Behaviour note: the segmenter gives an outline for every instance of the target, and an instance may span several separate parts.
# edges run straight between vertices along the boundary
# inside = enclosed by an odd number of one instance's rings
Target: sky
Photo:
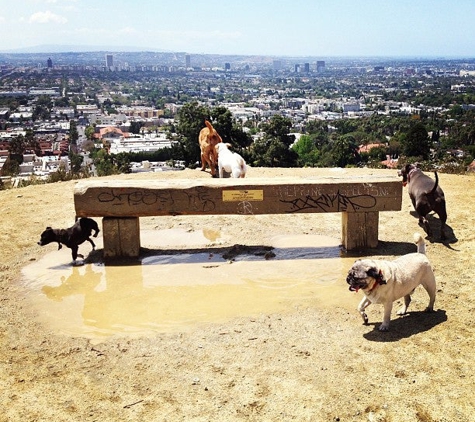
[[[253,55],[304,57],[454,57],[473,58],[475,54],[475,0],[165,0],[4,0],[0,0],[0,51],[18,50],[38,46],[84,46],[87,51],[129,47],[146,51],[169,51],[199,54]]]

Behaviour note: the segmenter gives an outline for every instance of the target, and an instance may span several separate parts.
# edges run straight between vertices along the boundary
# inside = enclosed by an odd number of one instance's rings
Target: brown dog
[[[205,171],[206,165],[208,165],[211,171],[211,174],[214,178],[216,175],[216,170],[218,159],[218,157],[215,146],[223,141],[220,136],[209,121],[205,120],[206,127],[201,130],[199,134],[199,142],[201,153],[201,158],[202,166],[201,171]]]

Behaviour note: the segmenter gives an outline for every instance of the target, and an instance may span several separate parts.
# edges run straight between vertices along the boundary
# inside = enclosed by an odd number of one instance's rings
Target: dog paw
[[[381,324],[379,327],[379,331],[383,331],[384,332],[389,331],[389,325]]]
[[[429,313],[434,312],[433,308],[432,307],[428,307],[426,308],[425,308],[424,312]]]
[[[407,311],[407,309],[403,308],[401,308],[401,309],[397,311],[397,315],[401,316],[406,315]]]

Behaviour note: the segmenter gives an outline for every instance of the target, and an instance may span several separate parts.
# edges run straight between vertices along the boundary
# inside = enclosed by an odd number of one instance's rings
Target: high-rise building
[[[305,73],[309,73],[310,71],[310,63],[304,63],[304,71]]]
[[[230,71],[231,69],[231,64],[228,62],[226,62],[225,65],[225,71]]]
[[[47,67],[48,69],[52,69],[53,67],[52,59],[50,58],[48,58],[47,63]]]
[[[113,67],[113,55],[111,54],[106,54],[106,67],[110,68]]]
[[[186,54],[185,57],[185,66],[186,68],[190,68],[191,66],[191,56],[188,54]]]
[[[325,72],[325,61],[318,61],[316,62],[317,72],[320,73]]]

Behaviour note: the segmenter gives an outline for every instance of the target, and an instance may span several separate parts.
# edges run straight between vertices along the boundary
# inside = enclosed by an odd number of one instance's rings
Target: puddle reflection
[[[114,265],[88,264],[81,266],[57,265],[56,262],[68,262],[68,251],[62,254],[58,251],[52,252],[24,269],[24,282],[27,289],[27,298],[37,311],[40,320],[57,331],[72,336],[85,336],[97,340],[114,334],[145,335],[155,332],[165,332],[190,329],[197,324],[213,322],[222,322],[235,317],[258,315],[264,313],[289,311],[304,306],[316,306],[325,302],[339,300],[348,294],[344,276],[353,259],[341,258],[337,240],[316,236],[280,236],[273,241],[275,258],[267,260],[261,256],[237,256],[235,261],[225,261],[221,255],[208,252],[191,253],[187,252],[144,257],[134,265]]]

